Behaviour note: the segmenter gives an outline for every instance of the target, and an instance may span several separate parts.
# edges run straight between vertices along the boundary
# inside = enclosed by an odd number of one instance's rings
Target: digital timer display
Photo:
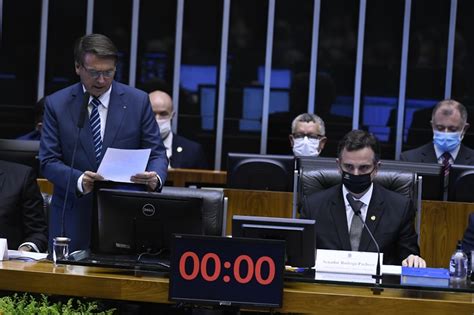
[[[171,260],[170,287],[169,298],[174,301],[185,301],[202,304],[237,305],[272,307],[281,307],[283,288],[283,281],[285,246],[284,241],[255,239],[216,237],[188,235],[176,235],[173,240]]]

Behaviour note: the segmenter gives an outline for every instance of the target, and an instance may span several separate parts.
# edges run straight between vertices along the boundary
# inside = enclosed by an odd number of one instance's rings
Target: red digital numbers
[[[261,285],[267,285],[271,284],[275,277],[275,264],[272,258],[268,256],[259,257],[255,264],[251,257],[247,255],[240,255],[235,259],[234,264],[226,262],[224,264],[225,269],[229,269],[233,266],[232,274],[235,281],[241,284],[248,284],[255,276],[255,280]],[[212,282],[218,280],[222,269],[221,260],[217,254],[213,253],[206,253],[200,260],[197,254],[191,251],[187,251],[181,255],[179,263],[179,270],[180,274],[183,279],[191,281],[195,279],[200,275],[205,281]],[[265,263],[268,270],[266,278],[262,275],[262,269]],[[191,270],[186,270],[187,260],[190,260],[190,264]],[[242,275],[242,265],[246,264],[246,273]],[[208,266],[210,262],[214,268],[210,273]],[[230,281],[228,276],[223,276],[228,278],[226,282]]]

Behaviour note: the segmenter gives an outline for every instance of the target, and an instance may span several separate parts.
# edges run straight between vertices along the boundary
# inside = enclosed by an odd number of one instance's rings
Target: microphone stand
[[[377,250],[376,274],[371,277],[375,279],[375,286],[371,288],[373,294],[380,295],[380,293],[385,290],[380,286],[381,279],[382,279],[380,259],[380,248],[377,242],[372,233],[361,216],[361,211],[355,206],[354,202],[355,202],[354,198],[351,194],[347,193],[346,197],[355,215],[360,219],[375,245]]]
[[[84,125],[85,118],[85,114],[90,96],[89,92],[85,92],[83,97],[83,101],[79,118],[77,124],[77,133],[75,139],[72,156],[71,160],[70,171],[68,175],[66,186],[65,196],[61,216],[61,236],[65,236],[65,212],[69,193],[70,183],[72,175],[74,168],[75,157],[77,149],[78,140],[79,140],[80,133]]]

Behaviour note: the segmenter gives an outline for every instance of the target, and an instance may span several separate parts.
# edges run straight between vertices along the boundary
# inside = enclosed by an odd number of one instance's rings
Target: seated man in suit
[[[317,115],[308,113],[304,113],[299,115],[292,121],[291,130],[289,137],[291,147],[295,156],[311,156],[318,157],[325,146],[327,139],[325,136],[325,125],[323,120]]]
[[[468,257],[470,257],[471,251],[474,250],[474,213],[470,213],[468,223],[468,225],[465,231],[462,242],[464,252],[467,253]]]
[[[17,249],[25,251],[30,251],[43,252],[47,250],[48,234],[48,230],[43,207],[43,199],[40,192],[32,169],[26,166],[0,160],[0,238],[6,238],[10,249]]]
[[[442,100],[434,108],[432,112],[432,118],[431,123],[433,130],[433,141],[413,150],[402,152],[400,158],[403,161],[431,163],[443,163],[455,164],[474,165],[474,151],[461,143],[464,136],[469,127],[469,123],[467,123],[467,110],[462,104],[454,100]]]
[[[360,219],[355,216],[349,200],[353,198],[361,202],[360,215],[372,232],[380,247],[380,251],[384,253],[383,264],[389,264],[418,267],[426,267],[426,262],[419,256],[419,248],[417,242],[417,235],[414,229],[414,219],[415,215],[412,203],[409,199],[395,192],[388,190],[373,182],[379,166],[380,154],[380,148],[378,140],[371,134],[365,131],[353,130],[345,135],[343,139],[339,142],[337,163],[342,177],[342,183],[326,190],[314,193],[305,199],[301,217],[317,220],[316,241],[317,247],[323,249],[363,251],[377,252],[376,246],[365,229]]]
[[[170,167],[175,168],[202,169],[207,169],[208,167],[207,161],[201,144],[195,142],[171,132],[171,120],[174,115],[172,99],[167,93],[158,90],[150,93],[149,96],[153,113],[155,114],[155,118],[159,126],[161,137],[166,148],[166,152],[169,160],[170,160]]]

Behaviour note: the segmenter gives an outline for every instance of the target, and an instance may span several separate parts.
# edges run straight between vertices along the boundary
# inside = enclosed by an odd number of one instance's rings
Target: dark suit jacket
[[[380,251],[384,253],[383,263],[400,265],[403,260],[411,254],[419,255],[419,248],[417,242],[417,235],[414,229],[414,210],[409,199],[397,193],[388,190],[374,183],[374,188],[366,218],[366,223],[380,246]],[[336,185],[326,190],[315,193],[309,196],[304,202],[302,217],[316,220],[316,246],[321,249],[344,250],[351,250],[345,207],[342,192],[342,185]],[[377,252],[376,247],[365,228],[361,237],[359,251]],[[370,220],[373,216],[376,220]]]
[[[18,249],[19,245],[25,242],[31,242],[35,244],[40,251],[46,251],[48,235],[47,226],[43,205],[43,199],[40,192],[32,169],[26,166],[14,163],[4,161],[0,161],[0,238],[7,238],[8,246],[11,249]]]
[[[403,161],[415,162],[430,163],[438,163],[435,152],[433,143],[431,142],[417,148],[406,151],[401,153],[400,159]],[[453,164],[470,165],[474,165],[474,150],[471,149],[461,144],[459,152]]]
[[[46,97],[44,116],[39,154],[40,158],[42,174],[54,184],[54,192],[51,205],[50,216],[50,244],[54,237],[61,235],[62,217],[62,210],[66,194],[68,194],[64,224],[66,236],[71,237],[70,251],[89,248],[91,227],[92,194],[82,195],[77,194],[77,180],[85,170],[97,171],[98,167],[95,157],[91,131],[88,114],[80,134],[72,173],[70,168],[75,140],[77,136],[77,124],[82,108],[84,94],[82,84],[78,83]],[[151,148],[151,153],[147,167],[147,171],[156,171],[164,184],[166,180],[168,162],[165,149],[160,137],[158,126],[151,110],[148,95],[144,92],[114,81],[112,87],[103,142],[102,156],[109,147],[123,149],[130,149]],[[71,183],[66,193],[68,177],[71,172]]]
[[[39,141],[41,137],[41,133],[37,130],[35,130],[28,133],[17,138],[19,140],[37,140]]]
[[[470,256],[471,250],[474,250],[474,213],[470,213],[469,218],[468,225],[465,231],[462,242],[464,252],[468,253],[468,257]],[[453,243],[453,247],[454,249],[454,245]]]
[[[176,168],[201,169],[208,169],[208,164],[202,146],[198,143],[181,136],[173,134],[172,147],[172,155],[170,159],[171,167]]]

